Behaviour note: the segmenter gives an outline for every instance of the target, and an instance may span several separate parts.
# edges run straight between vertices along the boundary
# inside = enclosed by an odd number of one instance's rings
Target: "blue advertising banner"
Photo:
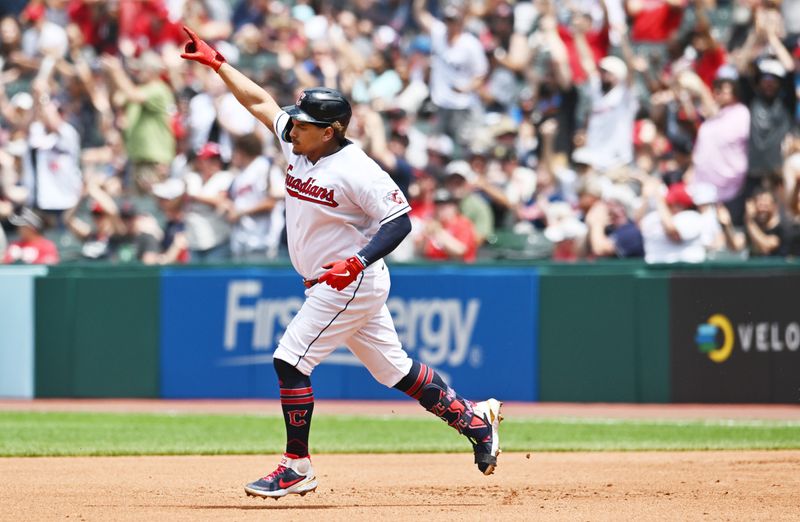
[[[398,268],[392,269],[392,288],[388,302],[401,342],[410,356],[436,368],[461,394],[478,400],[493,395],[502,400],[532,401],[538,399],[538,275],[534,269]],[[161,393],[164,398],[278,398],[278,390],[271,357],[284,330],[304,301],[303,287],[296,272],[286,269],[252,268],[222,269],[187,268],[162,271],[161,370]],[[342,346],[313,371],[312,380],[316,397],[335,399],[401,399],[403,395],[376,382],[349,351]]]

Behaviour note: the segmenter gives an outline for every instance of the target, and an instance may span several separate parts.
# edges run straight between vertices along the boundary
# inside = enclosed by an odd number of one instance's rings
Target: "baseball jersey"
[[[367,244],[381,225],[409,211],[410,207],[397,185],[383,169],[355,145],[350,143],[333,154],[321,158],[313,165],[306,157],[293,154],[291,144],[279,138],[280,145],[288,164],[285,177],[286,198],[285,202],[288,249],[293,266],[300,275],[307,279],[317,277],[323,273],[322,265],[352,256]],[[290,118],[286,112],[280,112],[274,123],[276,136],[281,136]]]
[[[24,171],[23,182],[30,191],[31,203],[45,210],[64,210],[75,206],[79,201],[82,184],[82,175],[80,167],[80,136],[73,126],[65,122],[61,124],[56,132],[49,132],[41,122],[35,121],[30,125],[29,146],[33,151],[24,157]]]

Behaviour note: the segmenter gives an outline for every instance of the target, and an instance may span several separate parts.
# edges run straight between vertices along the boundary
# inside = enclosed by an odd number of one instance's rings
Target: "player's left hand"
[[[183,25],[184,30],[189,37],[189,41],[185,43],[184,52],[180,55],[183,59],[196,61],[210,67],[215,71],[218,71],[222,64],[226,62],[225,57],[213,47],[200,38],[195,32]]]
[[[345,260],[341,260],[325,264],[322,268],[329,270],[318,278],[318,282],[327,284],[336,290],[341,291],[353,282],[360,272],[364,270],[365,266],[357,256],[353,256]]]

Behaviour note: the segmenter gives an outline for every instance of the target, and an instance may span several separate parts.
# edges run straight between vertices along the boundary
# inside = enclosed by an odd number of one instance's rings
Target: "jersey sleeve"
[[[275,134],[284,156],[291,164],[296,155],[292,153],[292,148],[291,144],[283,139],[283,134],[286,127],[290,121],[290,117],[285,111],[281,111],[276,117],[274,124]]]
[[[360,183],[357,192],[357,198],[359,205],[369,216],[378,221],[381,225],[401,215],[409,212],[411,208],[403,193],[387,173],[374,164],[374,168],[377,172],[375,177],[366,182]]]

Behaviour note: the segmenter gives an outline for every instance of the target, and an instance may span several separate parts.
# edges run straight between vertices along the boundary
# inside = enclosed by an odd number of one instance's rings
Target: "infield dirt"
[[[9,520],[339,520],[601,520],[800,520],[800,451],[731,451],[727,452],[521,453],[501,455],[498,473],[487,478],[477,473],[470,454],[342,455],[319,455],[313,459],[320,482],[318,491],[301,498],[294,496],[276,500],[245,497],[242,484],[274,469],[278,456],[33,458],[1,458],[0,519]]]

